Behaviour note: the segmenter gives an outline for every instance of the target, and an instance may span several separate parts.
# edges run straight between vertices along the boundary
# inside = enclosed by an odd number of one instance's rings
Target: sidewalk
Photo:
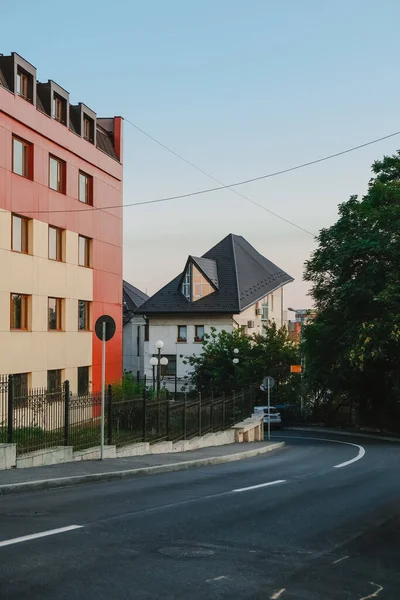
[[[91,460],[65,463],[56,465],[0,471],[0,496],[6,494],[63,487],[96,481],[120,479],[127,477],[176,471],[210,465],[220,464],[254,457],[284,447],[284,442],[255,442],[253,443],[238,443],[189,451],[105,460]]]

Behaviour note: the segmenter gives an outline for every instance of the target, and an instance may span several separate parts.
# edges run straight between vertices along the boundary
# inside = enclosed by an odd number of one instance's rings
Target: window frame
[[[29,331],[29,308],[30,296],[26,294],[19,294],[11,291],[10,296],[10,331]],[[21,327],[16,327],[15,322],[13,318],[13,297],[21,296]]]
[[[32,166],[33,162],[31,157],[32,153],[33,144],[16,135],[12,134],[12,172],[17,175],[24,178],[33,180],[32,171],[33,171]],[[23,149],[22,168],[22,173],[17,172],[15,169],[15,144],[16,142],[21,144]]]
[[[53,118],[60,123],[65,124],[66,122],[66,103],[65,99],[55,92],[53,92],[52,113]],[[57,109],[60,107],[60,110]]]
[[[13,379],[12,381],[13,391],[13,400],[17,408],[27,406],[29,393],[30,373],[28,372],[24,372],[20,373],[16,373],[12,375]],[[17,386],[17,382],[16,378],[22,378],[23,376],[24,380],[20,386],[18,393],[16,388]]]
[[[87,396],[89,394],[90,382],[90,367],[88,366],[78,366],[77,369],[77,393],[79,397]],[[81,369],[85,369],[87,374],[87,382],[85,382],[85,390],[83,393],[80,387],[80,370],[83,370]]]
[[[16,214],[12,213],[11,224],[11,249],[13,252],[17,252],[21,254],[30,254],[29,243],[29,223],[30,219],[26,217]],[[14,219],[19,219],[21,222],[21,249],[16,249],[14,246],[15,241],[14,230]]]
[[[178,325],[177,328],[177,343],[187,343],[188,339],[187,334],[187,325]],[[181,329],[185,328],[185,336],[181,336]]]
[[[78,300],[78,331],[82,331],[86,332],[91,331],[91,326],[90,328],[91,320],[91,302],[86,300]],[[84,302],[85,308],[84,322],[84,327],[80,327],[81,322],[80,311],[80,304]]]
[[[92,261],[91,252],[92,239],[85,236],[79,234],[78,237],[78,265],[82,267],[89,268],[91,268],[92,264],[91,265]],[[84,251],[85,256],[84,263],[81,263],[80,240],[82,239],[86,241],[85,249],[85,253]]]
[[[49,154],[49,179],[48,184],[50,189],[57,192],[61,193],[65,195],[66,193],[66,162],[63,160],[52,154]],[[51,183],[51,162],[53,161],[57,163],[57,187],[52,187]]]
[[[83,117],[82,136],[85,140],[91,143],[94,143],[94,120],[85,114]]]
[[[16,94],[28,101],[31,101],[31,98],[29,96],[29,85],[30,81],[29,80],[30,76],[22,69],[19,66],[17,69],[17,77]],[[26,86],[26,94],[25,94],[23,89]],[[18,82],[20,90],[18,92]]]
[[[63,230],[59,228],[49,224],[48,229],[48,259],[57,262],[63,262]],[[50,231],[52,230],[56,232],[56,256],[54,259],[50,254]]]
[[[48,297],[48,314],[47,319],[48,331],[59,331],[57,332],[63,331],[63,302],[61,298],[53,297]],[[55,300],[56,325],[56,327],[51,327],[50,314],[50,301]]]
[[[85,172],[80,170],[79,169],[78,180],[78,200],[81,202],[90,206],[93,206],[93,177]],[[85,199],[81,199],[81,177],[84,178],[86,182],[85,187]]]
[[[194,342],[197,343],[202,343],[204,340],[205,330],[205,326],[203,325],[195,325],[195,331]],[[198,334],[198,329],[201,328],[203,329],[203,334],[201,338]]]
[[[46,390],[48,395],[50,395],[50,399],[53,400],[59,399],[57,397],[61,400],[62,388],[62,369],[52,369],[47,371],[47,385]],[[49,374],[56,375],[56,382],[55,389],[50,389],[49,380]]]

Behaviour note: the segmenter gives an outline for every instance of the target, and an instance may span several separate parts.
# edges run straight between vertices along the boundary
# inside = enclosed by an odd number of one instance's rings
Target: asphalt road
[[[331,436],[321,433],[281,432],[273,437],[287,441],[286,448],[273,454],[234,463],[122,481],[100,483],[0,498],[0,600],[26,598],[33,600],[148,600],[249,599],[296,600],[398,600],[400,596],[400,444],[368,439]],[[36,534],[61,529],[67,530],[40,537]]]

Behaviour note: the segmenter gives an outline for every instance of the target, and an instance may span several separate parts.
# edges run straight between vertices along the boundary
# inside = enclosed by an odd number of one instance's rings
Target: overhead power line
[[[113,205],[101,207],[88,206],[87,208],[48,210],[36,210],[28,211],[37,214],[69,213],[98,210],[103,210],[119,208],[127,208],[165,202],[197,196],[221,190],[233,188],[280,175],[326,161],[343,155],[399,135],[400,131],[387,135],[350,148],[333,154],[278,171],[233,183],[221,185],[216,187],[203,189],[187,193],[150,200],[117,205]],[[303,230],[311,235],[315,235],[310,232]]]
[[[225,183],[201,168],[197,165],[176,152],[135,124],[128,119],[125,119],[128,123],[144,135],[169,152],[199,172],[223,186],[225,186]],[[289,224],[315,238],[315,234],[309,231],[279,214],[262,205],[235,189],[236,188],[227,188],[232,192],[272,215]]]

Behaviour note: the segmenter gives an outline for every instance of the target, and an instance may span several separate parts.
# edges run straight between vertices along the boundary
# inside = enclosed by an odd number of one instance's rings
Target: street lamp
[[[239,362],[239,358],[238,358],[235,356],[232,361],[234,365],[237,365]],[[233,352],[235,355],[239,354],[239,349],[234,347]]]
[[[160,389],[161,370],[161,366],[166,366],[168,363],[168,359],[165,357],[161,357],[161,351],[164,347],[164,343],[162,340],[158,340],[155,345],[157,352],[157,356],[151,357],[149,362],[153,369],[153,389],[155,386],[155,368],[157,365],[157,390],[156,394],[157,396],[157,400],[159,399]]]

